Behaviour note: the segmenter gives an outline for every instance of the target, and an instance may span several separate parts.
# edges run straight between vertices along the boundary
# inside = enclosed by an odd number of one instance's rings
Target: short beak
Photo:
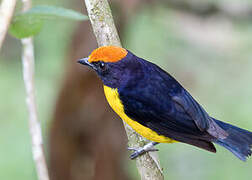
[[[83,59],[79,59],[78,62],[79,63],[85,65],[91,66],[91,65],[88,60],[88,58],[81,58]]]
[[[89,66],[90,67],[94,69],[95,69],[94,65],[89,62],[88,59],[90,58],[87,57],[85,58],[80,59],[79,58],[78,63]]]

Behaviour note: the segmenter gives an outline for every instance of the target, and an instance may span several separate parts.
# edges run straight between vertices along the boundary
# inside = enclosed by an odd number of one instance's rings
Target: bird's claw
[[[134,152],[130,155],[130,159],[132,159],[132,160],[141,155],[145,153],[146,152],[142,149],[140,147],[138,150],[134,150]]]
[[[134,159],[143,154],[147,152],[156,151],[158,151],[158,149],[154,148],[154,146],[156,143],[155,144],[152,142],[150,143],[149,143],[142,147],[128,147],[128,150],[132,150],[134,151],[130,156],[131,159]]]

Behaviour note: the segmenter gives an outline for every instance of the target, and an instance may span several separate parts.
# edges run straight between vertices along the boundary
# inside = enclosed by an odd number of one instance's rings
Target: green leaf
[[[20,39],[36,35],[37,34],[40,32],[43,26],[44,22],[42,19],[34,17],[35,16],[18,16],[16,20],[14,18],[14,20],[11,24],[9,28],[9,33],[13,36]]]
[[[54,17],[58,17],[65,18],[73,20],[87,20],[88,18],[87,16],[75,11],[68,9],[57,7],[51,6],[41,5],[39,6],[35,6],[23,14],[34,15],[36,15],[42,17],[40,18]]]
[[[43,26],[45,20],[48,20],[58,18],[64,18],[74,20],[86,20],[89,18],[88,17],[84,15],[69,9],[62,8],[50,6],[34,6],[34,7],[27,11],[23,13],[18,14],[14,17],[9,29],[9,33],[13,36],[17,38],[24,38],[28,37],[33,36],[40,32]]]

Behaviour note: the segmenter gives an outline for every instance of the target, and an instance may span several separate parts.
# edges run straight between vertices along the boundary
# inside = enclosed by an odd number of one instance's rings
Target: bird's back
[[[127,81],[122,87],[118,89],[119,96],[124,108],[125,113],[131,118],[143,125],[153,130],[159,134],[177,140],[181,140],[182,136],[185,136],[187,138],[192,137],[196,137],[199,139],[200,135],[204,139],[213,138],[205,132],[200,131],[191,117],[180,107],[176,107],[172,101],[172,97],[177,94],[182,93],[186,90],[170,75],[160,68],[154,64],[139,58],[135,59],[140,62],[136,63],[138,67],[137,76],[135,71],[130,72],[128,75],[130,77]],[[177,138],[176,134],[179,134],[180,137]]]

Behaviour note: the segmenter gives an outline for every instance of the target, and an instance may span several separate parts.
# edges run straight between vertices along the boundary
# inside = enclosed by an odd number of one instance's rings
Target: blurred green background
[[[213,1],[208,0],[203,3],[199,1],[191,1],[191,6],[187,5],[182,8],[161,2],[151,6],[144,6],[138,9],[128,22],[126,26],[124,47],[141,57],[156,63],[173,75],[198,101],[213,117],[233,124],[252,131],[252,50],[252,24],[251,17],[252,1],[230,1],[225,0]],[[22,76],[22,66],[20,57],[21,51],[21,46],[19,41],[8,36],[0,53],[0,98],[0,115],[1,119],[0,134],[0,179],[9,179],[13,180],[22,179],[30,180],[36,178],[34,164],[32,160],[30,139],[27,120],[28,116],[25,101],[25,93]],[[60,21],[47,22],[41,33],[34,38],[35,44],[36,72],[36,94],[39,117],[42,123],[44,138],[47,142],[47,134],[51,116],[64,71],[66,58],[73,31],[76,26],[76,22]],[[251,179],[252,159],[245,163],[239,160],[226,150],[217,146],[218,154],[213,154],[181,143],[158,145],[161,164],[164,169],[165,179],[174,179],[178,180],[189,179],[209,179],[247,180]],[[33,4],[44,4],[72,8],[81,12],[85,7],[82,0],[83,7],[77,8],[72,5],[70,1],[49,0],[45,1],[37,0]],[[219,8],[216,13],[202,13],[203,9],[214,6]],[[133,177],[137,177],[137,173],[134,167],[134,162],[129,162],[129,171]]]

